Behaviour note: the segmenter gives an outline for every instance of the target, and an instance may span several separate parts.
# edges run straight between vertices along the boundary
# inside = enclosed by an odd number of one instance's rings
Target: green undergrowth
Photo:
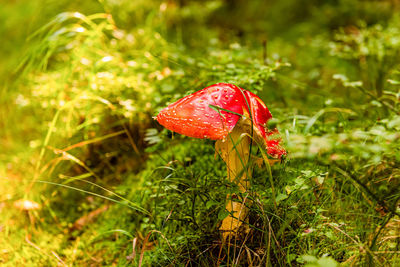
[[[137,175],[143,179],[138,191],[131,191],[132,182],[128,179],[117,190],[126,194],[150,212],[150,216],[143,216],[122,206],[114,206],[101,218],[108,222],[94,227],[99,237],[94,248],[100,250],[112,247],[124,249],[116,257],[126,263],[130,261],[139,262],[140,254],[145,255],[142,264],[151,266],[210,265],[218,261],[227,264],[245,264],[250,259],[255,263],[269,262],[274,265],[296,265],[313,261],[311,255],[318,257],[335,266],[334,260],[371,261],[396,262],[396,256],[374,254],[374,250],[389,251],[397,247],[396,240],[385,239],[386,234],[397,232],[393,219],[397,217],[395,209],[398,197],[397,189],[388,187],[381,161],[371,157],[368,152],[383,157],[389,166],[399,159],[387,157],[393,147],[387,141],[396,134],[390,130],[399,127],[397,119],[373,127],[362,137],[365,148],[370,142],[382,148],[379,153],[363,148],[361,153],[358,141],[360,130],[352,128],[355,134],[337,133],[327,133],[309,138],[305,137],[300,141],[298,136],[290,138],[295,143],[287,145],[298,150],[286,163],[273,167],[274,193],[265,167],[256,168],[251,181],[252,187],[247,196],[252,202],[249,220],[250,229],[244,240],[237,241],[238,249],[228,248],[221,243],[218,227],[220,220],[227,215],[224,210],[225,194],[237,191],[224,180],[226,170],[222,160],[214,157],[213,143],[202,140],[183,140],[179,137],[164,141],[157,146],[156,153],[151,155],[144,171]],[[367,167],[370,173],[368,177],[352,177]],[[365,154],[356,159],[344,158],[344,154]],[[328,142],[340,140],[349,142],[333,146]],[[132,254],[132,240],[136,240],[135,253]],[[377,128],[381,128],[380,137],[375,137]],[[369,183],[377,184],[372,188],[364,188]],[[113,216],[124,212],[123,218]],[[305,128],[297,125],[296,131]],[[164,151],[163,146],[169,147]]]

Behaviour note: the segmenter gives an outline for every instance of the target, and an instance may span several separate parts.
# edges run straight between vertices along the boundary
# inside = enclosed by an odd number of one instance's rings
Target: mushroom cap
[[[170,130],[190,137],[199,138],[208,138],[214,140],[224,139],[234,127],[241,116],[222,110],[217,111],[209,106],[211,105],[216,106],[242,115],[246,104],[240,88],[234,85],[225,83],[218,83],[205,88],[190,95],[186,96],[165,108],[159,113],[156,119],[163,126]]]
[[[279,139],[268,139],[271,135],[277,133],[277,130],[269,131],[266,127],[267,121],[273,117],[261,99],[256,95],[246,90],[240,88],[232,84],[224,83],[218,83],[186,96],[165,108],[157,115],[156,120],[167,129],[190,137],[199,138],[208,138],[214,140],[218,140],[223,139],[231,132],[242,115],[251,114],[253,124],[253,128],[257,136],[264,140],[268,154],[279,157],[287,152],[279,145]]]
[[[253,127],[254,131],[256,131],[257,135],[262,137],[266,144],[267,153],[272,156],[276,156],[280,158],[283,155],[287,154],[286,150],[279,144],[281,140],[273,137],[273,135],[278,135],[279,133],[276,128],[271,130],[267,129],[267,122],[273,117],[265,104],[258,96],[251,92],[244,90],[244,93],[249,104],[252,117]]]

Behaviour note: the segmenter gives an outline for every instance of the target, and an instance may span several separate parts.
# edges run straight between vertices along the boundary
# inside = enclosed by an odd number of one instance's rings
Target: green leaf
[[[230,213],[225,209],[224,209],[220,210],[220,211],[218,215],[218,219],[221,220],[225,219],[228,215],[229,216]]]
[[[206,209],[210,209],[211,207],[216,205],[217,204],[219,203],[213,200],[208,200],[210,201],[207,201],[206,205]]]
[[[309,262],[316,262],[317,260],[318,259],[314,256],[310,255],[303,255],[302,258],[304,261]]]
[[[388,79],[387,81],[391,84],[394,85],[400,85],[400,81]]]
[[[240,116],[240,117],[244,115],[237,113],[233,111],[228,110],[214,105],[211,105],[210,103],[209,107],[214,110],[218,112],[221,110],[226,112],[234,114]]]
[[[338,264],[335,260],[330,257],[323,257],[319,259],[318,258],[317,264],[318,262],[319,266],[324,267],[334,267],[338,266]]]
[[[283,200],[288,198],[288,196],[286,194],[282,193],[281,193],[277,195],[276,198],[276,202],[278,203]]]

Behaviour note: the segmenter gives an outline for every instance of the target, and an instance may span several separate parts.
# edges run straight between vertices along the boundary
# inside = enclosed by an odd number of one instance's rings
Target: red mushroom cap
[[[248,91],[244,91],[245,96],[248,103],[249,104],[252,117],[252,120],[255,127],[255,130],[259,132],[257,133],[266,139],[266,129],[265,131],[267,121],[271,119],[273,117],[272,116],[268,109],[262,100],[256,95]]]
[[[267,153],[272,156],[276,156],[280,157],[287,154],[286,150],[279,144],[281,140],[276,138],[269,138],[273,135],[279,134],[278,129],[268,130],[267,125],[268,120],[269,120],[273,117],[264,102],[256,95],[251,92],[244,90],[245,95],[248,103],[249,104],[252,117],[252,121],[254,126],[253,129],[257,132],[259,136],[262,136],[266,143]]]
[[[190,137],[201,138],[208,138],[214,140],[224,139],[234,128],[240,117],[238,114],[243,115],[246,113],[252,115],[253,127],[257,134],[265,140],[268,154],[279,157],[287,152],[279,145],[279,139],[271,140],[267,138],[278,131],[266,131],[266,122],[273,117],[267,107],[259,97],[250,92],[228,83],[218,83],[205,88],[183,98],[163,109],[155,119],[166,128],[170,130]],[[212,106],[220,107],[220,110],[215,110]],[[232,112],[223,111],[223,109],[227,110]]]
[[[220,113],[209,106],[211,105],[216,106],[239,114],[243,114],[243,108],[246,104],[240,88],[232,84],[218,83],[205,88],[183,98],[163,109],[156,118],[159,123],[168,129],[173,131],[190,137],[201,138],[208,138],[213,140],[224,139],[236,124],[241,116],[221,110]]]

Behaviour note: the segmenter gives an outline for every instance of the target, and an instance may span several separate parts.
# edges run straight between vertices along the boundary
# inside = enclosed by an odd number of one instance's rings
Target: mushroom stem
[[[226,140],[218,140],[216,143],[216,150],[227,165],[227,170],[228,180],[234,183],[239,187],[239,191],[242,193],[246,192],[249,186],[249,179],[251,175],[251,169],[248,165],[251,141],[250,137],[244,133],[249,133],[249,123],[245,119],[240,119],[231,133],[227,136]],[[240,227],[247,216],[248,210],[244,202],[231,201],[238,198],[237,194],[227,195],[227,202],[226,209],[231,214],[223,220],[220,229],[224,240],[231,234],[236,235]]]

